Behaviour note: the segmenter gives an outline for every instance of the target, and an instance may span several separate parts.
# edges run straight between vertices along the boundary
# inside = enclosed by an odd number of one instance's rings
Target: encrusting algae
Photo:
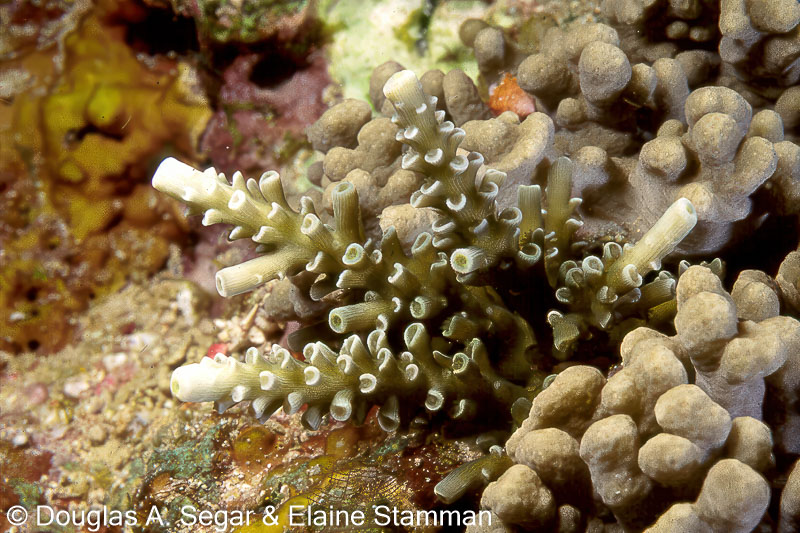
[[[4,253],[0,267],[0,348],[14,352],[29,350],[49,353],[58,349],[71,339],[76,314],[94,299],[118,290],[128,279],[152,275],[163,267],[171,243],[183,239],[188,231],[176,212],[147,185],[148,163],[169,145],[187,157],[194,157],[201,133],[211,115],[207,99],[195,93],[196,73],[188,63],[163,56],[146,67],[125,41],[125,27],[119,23],[120,11],[133,18],[141,12],[134,7],[104,3],[80,18],[82,6],[75,6],[75,28],[45,48],[28,50],[5,63],[10,70],[15,66],[27,73],[29,86],[3,101],[0,111],[0,172],[4,197],[2,237]]]

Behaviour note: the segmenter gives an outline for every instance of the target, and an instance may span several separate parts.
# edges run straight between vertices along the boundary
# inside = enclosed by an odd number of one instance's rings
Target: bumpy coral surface
[[[621,343],[622,369],[606,379],[596,368],[576,365],[565,370],[534,400],[530,415],[505,445],[515,465],[487,488],[480,503],[507,525],[523,528],[544,527],[573,532],[609,521],[608,511],[626,529],[657,532],[700,531],[753,531],[760,523],[769,528],[769,518],[765,516],[773,488],[764,476],[786,467],[785,458],[798,454],[797,413],[766,410],[763,405],[795,405],[800,321],[779,314],[779,299],[773,279],[758,270],[742,272],[730,294],[722,289],[720,280],[710,269],[694,265],[682,275],[677,286],[678,310],[675,320],[676,336],[670,337],[643,327],[630,332]],[[531,491],[534,497],[529,503],[509,499],[508,494]],[[789,484],[783,490],[786,509],[795,499]],[[778,515],[785,524],[795,517],[788,508]]]
[[[618,232],[636,239],[675,198],[687,197],[697,206],[699,220],[698,229],[681,246],[681,251],[694,255],[714,254],[756,229],[764,209],[794,213],[798,146],[792,142],[796,120],[796,91],[788,78],[796,68],[797,2],[723,2],[687,2],[678,6],[668,2],[606,1],[602,7],[611,24],[580,24],[548,30],[532,55],[520,52],[527,43],[510,40],[496,27],[465,24],[464,40],[474,48],[483,81],[493,91],[502,77],[512,75],[535,101],[536,109],[551,113],[558,129],[554,145],[559,154],[570,155],[581,168],[572,193],[584,199],[581,237],[593,240]],[[769,179],[773,185],[769,203],[753,210],[754,192]],[[718,24],[723,35],[717,55],[708,49],[719,40]],[[765,68],[747,68],[756,62]],[[764,71],[777,64],[772,75]],[[682,50],[676,43],[690,47]]]

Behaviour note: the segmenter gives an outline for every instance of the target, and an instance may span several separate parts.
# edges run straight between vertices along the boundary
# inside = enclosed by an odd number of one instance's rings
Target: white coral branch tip
[[[172,157],[163,160],[157,169],[153,177],[152,182],[153,187],[160,191],[173,196],[184,197],[186,185],[192,181],[192,176],[196,173],[200,173],[197,169]]]
[[[198,402],[217,401],[230,393],[231,387],[220,379],[224,371],[220,364],[207,358],[201,363],[196,363],[183,366],[173,371],[170,384],[171,391],[175,397],[184,402]]]

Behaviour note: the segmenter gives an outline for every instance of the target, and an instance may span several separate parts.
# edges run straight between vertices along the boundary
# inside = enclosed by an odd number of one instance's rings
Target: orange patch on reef
[[[229,345],[226,343],[214,343],[209,347],[205,356],[214,359],[217,353],[220,353],[224,355],[229,355]]]
[[[505,73],[500,83],[495,87],[490,96],[489,103],[489,107],[496,116],[506,111],[514,111],[522,120],[535,111],[535,103],[531,96],[521,89],[517,83],[516,78],[507,73]]]

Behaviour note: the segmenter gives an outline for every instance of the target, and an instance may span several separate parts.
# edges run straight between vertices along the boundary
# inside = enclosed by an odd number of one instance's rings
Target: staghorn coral
[[[410,196],[411,207],[436,213],[431,232],[420,233],[406,254],[393,227],[387,228],[379,242],[366,238],[356,186],[346,180],[335,184],[330,194],[333,216],[330,225],[322,221],[309,197],[301,198],[299,213],[288,204],[277,173],[267,172],[257,181],[235,173],[231,183],[213,169],[201,172],[170,158],[161,164],[152,181],[156,188],[188,204],[194,213],[205,212],[203,224],[233,224],[230,239],[252,238],[264,255],[218,271],[216,279],[219,294],[232,297],[275,278],[306,278],[309,297],[329,304],[327,326],[337,339],[329,345],[304,340],[325,335],[322,324],[312,325],[295,333],[294,342],[305,344],[302,361],[278,347],[265,356],[251,349],[243,363],[223,355],[175,370],[172,382],[173,394],[186,401],[216,401],[221,410],[241,401],[251,401],[257,416],[265,419],[281,406],[290,414],[308,406],[301,418],[307,427],[317,428],[327,412],[336,420],[361,421],[372,404],[381,406],[377,417],[383,429],[392,430],[415,415],[422,404],[431,413],[446,411],[457,420],[469,420],[483,414],[524,413],[550,365],[540,354],[530,320],[507,306],[518,287],[504,288],[500,276],[535,276],[537,270],[562,307],[549,313],[556,357],[566,357],[591,329],[612,330],[626,316],[646,317],[649,310],[672,299],[673,278],[664,273],[649,283],[643,280],[692,228],[697,219],[690,201],[678,200],[636,245],[605,244],[601,258],[584,252],[585,245],[572,239],[581,222],[571,217],[580,200],[571,198],[572,163],[564,157],[551,164],[546,190],[547,210],[543,209],[541,188],[536,185],[517,186],[517,206],[499,210],[495,200],[506,176],[495,169],[476,175],[484,160],[478,152],[458,152],[464,132],[451,124],[411,71],[399,71],[390,77],[383,90],[396,111],[392,120],[396,138],[408,147],[402,158],[402,169],[425,176],[421,187]],[[527,120],[548,121],[547,116],[531,116]],[[319,128],[332,120],[325,116]]]
[[[484,495],[484,505],[496,510],[494,530],[507,530],[498,517],[541,531],[556,523],[561,531],[640,530],[640,523],[658,530],[707,530],[796,530],[798,473],[787,468],[795,458],[791,446],[798,441],[797,408],[798,374],[792,356],[793,336],[777,317],[779,308],[795,314],[790,300],[797,290],[796,257],[788,257],[774,283],[766,274],[751,270],[742,273],[728,295],[711,276],[702,279],[682,264],[678,272],[702,289],[699,294],[682,293],[686,303],[679,316],[682,332],[670,339],[660,338],[650,329],[635,330],[628,338],[631,345],[623,351],[623,365],[605,369],[617,359],[617,346],[625,333],[642,324],[671,333],[672,317],[679,303],[673,298],[675,279],[664,272],[645,273],[668,249],[694,219],[685,201],[678,202],[667,220],[674,221],[649,236],[660,246],[647,246],[648,238],[639,237],[682,194],[681,186],[692,185],[702,193],[692,198],[701,214],[699,225],[686,239],[701,235],[699,229],[715,219],[711,212],[746,212],[743,221],[758,224],[766,208],[790,215],[795,206],[797,146],[787,140],[796,124],[796,91],[785,91],[772,109],[763,109],[753,101],[754,82],[751,78],[750,94],[742,94],[753,108],[747,121],[737,107],[725,105],[706,113],[691,126],[688,115],[662,126],[661,121],[673,111],[686,115],[686,94],[712,94],[728,102],[725,91],[703,91],[718,64],[709,39],[703,48],[668,57],[658,65],[683,68],[687,86],[675,83],[675,101],[659,100],[657,96],[638,99],[633,76],[648,74],[647,65],[636,65],[632,51],[636,43],[618,25],[619,45],[590,41],[568,66],[571,89],[553,100],[567,99],[575,114],[556,115],[560,107],[539,106],[539,114],[515,108],[491,121],[478,95],[486,98],[486,92],[460,72],[429,71],[419,79],[425,92],[439,99],[425,106],[444,112],[444,118],[463,128],[466,135],[454,153],[469,158],[467,151],[481,152],[485,160],[473,176],[479,189],[484,183],[487,167],[507,173],[503,180],[491,178],[498,188],[486,227],[507,207],[521,210],[517,251],[502,237],[481,243],[472,219],[460,231],[442,232],[444,243],[433,249],[444,254],[445,283],[430,290],[446,297],[446,309],[418,320],[410,315],[413,300],[425,292],[399,293],[387,282],[391,269],[369,267],[367,287],[341,287],[314,283],[340,279],[346,269],[340,265],[321,274],[307,271],[304,265],[281,282],[249,297],[251,312],[230,322],[204,319],[178,343],[173,330],[170,336],[169,320],[177,320],[185,332],[197,316],[183,288],[174,302],[167,291],[155,290],[168,312],[151,314],[123,299],[117,300],[122,309],[137,316],[120,326],[113,318],[97,312],[97,319],[107,321],[105,332],[84,331],[84,339],[95,337],[100,350],[87,350],[103,358],[102,367],[97,357],[85,359],[86,349],[75,350],[70,359],[79,373],[69,378],[64,386],[65,400],[58,387],[47,387],[40,383],[43,366],[63,376],[72,366],[40,364],[32,354],[0,361],[5,368],[3,394],[14,399],[14,425],[5,424],[0,438],[13,437],[13,446],[30,446],[22,451],[0,446],[6,465],[11,465],[12,481],[2,484],[2,500],[8,500],[10,484],[25,504],[59,501],[59,507],[85,509],[99,503],[121,506],[124,500],[144,513],[151,504],[168,507],[170,521],[177,518],[179,507],[187,502],[205,506],[258,508],[268,502],[283,506],[282,526],[287,506],[295,502],[323,508],[385,500],[394,505],[431,509],[431,488],[444,470],[465,459],[466,444],[458,442],[463,454],[431,468],[429,458],[439,456],[439,447],[429,453],[403,448],[406,432],[381,435],[380,425],[387,429],[406,424],[430,400],[439,401],[433,392],[444,390],[448,396],[439,412],[449,406],[457,421],[444,426],[441,432],[419,431],[415,437],[427,443],[448,432],[472,433],[475,426],[464,423],[473,400],[477,405],[475,419],[481,429],[494,422],[505,430],[509,425],[508,409],[511,404],[516,423],[532,397],[540,419],[547,417],[555,426],[527,432],[516,452],[517,465],[495,445],[485,457],[459,468],[434,491],[447,503],[489,481],[499,479]],[[368,104],[350,102],[320,122],[309,134],[318,150],[339,155],[350,168],[334,178],[335,157],[329,158],[330,177],[321,162],[312,169],[316,182],[327,190],[309,192],[315,202],[317,218],[335,234],[341,226],[335,207],[339,193],[351,184],[358,194],[363,232],[355,240],[369,252],[383,252],[381,241],[394,225],[401,251],[388,260],[404,265],[417,264],[412,249],[420,233],[443,224],[463,222],[447,203],[453,195],[433,199],[446,207],[415,207],[409,202],[422,183],[427,189],[437,182],[431,168],[416,171],[402,168],[403,151],[426,155],[425,150],[408,148],[396,136],[404,137],[412,126],[392,124],[388,116],[393,108],[391,100],[384,100],[375,128],[365,128],[373,116]],[[243,414],[248,401],[222,416],[209,416],[206,408],[173,409],[162,393],[169,394],[171,370],[185,359],[199,362],[211,341],[210,334],[226,345],[213,344],[210,355],[218,349],[231,356],[203,359],[202,368],[187,366],[179,380],[183,393],[198,393],[197,399],[205,399],[201,385],[222,398],[255,395],[254,406],[266,403],[265,410],[281,404],[289,410],[307,400],[301,411],[308,427],[324,423],[325,417],[354,411],[349,420],[358,422],[372,402],[383,407],[371,410],[364,430],[335,423],[313,436],[298,427],[301,413],[295,417],[279,415],[263,426]],[[392,322],[376,333],[372,328],[383,327],[382,316],[343,335],[318,320],[325,319],[345,307],[374,302],[384,294],[409,308],[387,316]],[[291,306],[265,313],[284,321],[300,318],[305,328],[291,335],[294,324],[287,326],[289,352],[275,348],[271,354],[241,353],[250,343],[264,348],[266,332],[271,339],[280,326],[273,324],[262,330],[264,313],[252,304],[272,288],[273,298]],[[623,210],[617,203],[624,198],[650,217],[627,237],[650,250],[629,253],[623,261],[625,235],[609,224],[592,235],[586,231],[607,211]],[[157,235],[172,223],[169,213],[153,208],[155,195],[139,186],[135,201],[125,207],[124,218],[136,224],[141,236],[151,230]],[[525,56],[502,31],[484,25],[479,31],[482,54],[477,59],[486,73],[510,58]],[[57,453],[50,464],[35,464],[30,471],[15,467],[23,459],[35,458],[36,450],[45,448],[35,427],[37,415],[55,412],[66,420],[67,433],[63,435],[62,423],[52,418],[44,423],[56,429],[43,436]],[[94,461],[96,453],[85,453],[89,443],[102,448],[118,467],[98,472],[94,480],[86,483],[87,472],[73,477],[74,462],[60,460],[80,450],[83,458]],[[10,181],[10,191],[24,193],[4,195],[12,232],[25,225],[26,202],[34,183]],[[753,253],[742,262],[746,247],[724,256],[736,272],[744,262],[749,268],[764,268],[773,261],[772,246],[754,238]],[[258,78],[259,60],[250,55],[224,73],[235,81],[224,89],[227,94]],[[502,368],[524,325],[528,325],[536,342],[525,349],[528,369]],[[543,375],[561,371],[578,362],[593,365],[601,370],[578,366],[589,375],[561,397],[565,382],[553,385],[554,374],[542,381]],[[267,166],[268,158],[245,160],[241,152],[222,164],[217,153],[213,164],[225,171],[240,168],[246,171]],[[31,78],[16,78],[3,73],[2,98],[14,98],[32,86]],[[271,140],[256,127],[237,131],[245,134],[240,147],[270,150]],[[478,377],[457,373],[453,365],[462,353],[467,360],[477,361],[497,374],[496,380],[489,371]],[[659,170],[672,177],[675,166],[668,159],[684,149],[688,167],[669,186],[658,186]],[[355,360],[350,348],[367,357],[358,379],[329,365],[333,358],[347,369],[349,358]],[[759,139],[769,140],[777,157],[773,174],[761,185],[757,184],[766,172],[747,172],[757,165],[740,165],[738,159],[770,168],[774,161]],[[413,374],[406,351],[424,378],[414,383],[392,378],[392,362]],[[484,310],[488,302],[500,316],[506,311],[519,322],[506,329],[496,328]],[[162,406],[175,417],[167,433],[145,415]],[[293,200],[290,174],[284,174],[287,213],[311,214]],[[481,316],[477,329],[453,338],[443,335],[452,324],[454,332],[474,316]],[[541,257],[533,266],[517,265],[515,252],[524,249],[541,252]],[[110,476],[146,476],[140,481],[123,485],[115,481],[108,493],[94,488],[106,487]],[[114,252],[128,252],[130,257],[149,257],[129,248],[140,240],[130,239],[114,244]],[[610,141],[602,169],[591,166],[606,135]],[[490,89],[489,108],[495,114],[508,110],[491,104],[502,97],[501,84]],[[223,140],[219,128],[206,137],[224,147],[231,140],[239,144],[236,131]],[[86,241],[85,256],[92,265],[102,265],[93,241]],[[157,336],[130,331],[147,325],[139,320],[144,316],[165,318],[146,322],[157,329]],[[144,387],[132,369],[152,369],[157,377]],[[435,277],[425,262],[414,274],[423,286]],[[360,377],[370,386],[370,376],[388,386],[364,395]],[[149,450],[135,445],[141,430],[155,436]],[[246,2],[228,3],[213,15],[222,15],[254,4]],[[700,335],[706,344],[698,345],[695,358],[681,347]],[[470,251],[480,255],[476,271],[458,272],[458,268],[470,270],[465,258]],[[587,177],[622,176],[627,183],[588,182]],[[415,335],[428,334],[428,345],[406,343],[406,332]],[[483,449],[504,434],[498,432],[476,439]],[[669,142],[648,144],[645,153],[633,158],[643,144],[664,134]],[[248,92],[234,94],[233,106],[249,106]],[[292,229],[303,224],[302,216],[285,229],[293,236],[290,245],[302,237]],[[283,253],[284,242],[262,250],[267,256]],[[735,188],[742,184],[758,188],[752,195],[739,194]],[[743,92],[742,79],[729,77],[728,87]],[[760,149],[744,154],[744,142],[761,143]],[[487,383],[511,391],[507,398],[488,388]],[[706,17],[680,13],[694,26]],[[321,109],[316,91],[307,91],[318,113]],[[117,352],[120,339],[129,362],[114,370],[126,356]],[[632,78],[626,81],[627,68],[618,50],[625,51]],[[52,225],[42,235],[58,234],[64,227]],[[41,273],[26,265],[19,271],[31,273],[37,281]],[[308,293],[313,285],[322,297],[315,302]],[[40,468],[51,469],[36,488]],[[608,407],[610,415],[595,420],[599,409]],[[573,157],[573,163],[557,158],[564,150]],[[388,76],[375,84],[377,93],[381,94]],[[192,433],[202,426],[217,426],[210,432]],[[714,275],[721,277],[719,261],[711,264]],[[732,151],[736,150],[735,164],[723,161]],[[666,198],[631,189],[669,193]],[[709,322],[708,327],[690,323],[699,317]],[[148,363],[163,354],[170,352],[157,366]],[[158,68],[159,61],[144,57],[150,68]],[[635,172],[643,174],[635,185],[628,179]],[[736,332],[731,338],[729,326],[735,314]],[[0,142],[2,150],[16,149],[14,144]],[[758,517],[769,498],[768,516]],[[500,72],[504,81],[515,79],[509,72]],[[682,7],[673,1],[671,17]],[[641,287],[627,287],[628,279],[637,285],[641,275]],[[604,59],[612,59],[613,68],[605,69]],[[726,182],[721,176],[735,176],[736,183]],[[617,98],[604,99],[624,86]],[[670,499],[681,502],[665,511]],[[73,440],[76,429],[87,437]],[[232,193],[224,207],[236,204]],[[206,183],[193,171],[190,179]],[[625,152],[613,153],[614,148],[624,145]],[[274,105],[265,98],[259,101],[266,107]],[[578,118],[572,123],[559,120],[573,116]],[[231,253],[221,262],[232,265]],[[583,205],[576,205],[575,196],[583,197]],[[590,222],[572,232],[581,220]],[[643,266],[632,265],[637,254]],[[321,442],[333,427],[327,445]],[[631,502],[639,502],[641,509],[631,509]],[[109,411],[96,412],[105,402]],[[459,186],[470,183],[467,179],[454,182]],[[391,404],[394,400],[401,404],[396,412]],[[20,474],[27,483],[16,486]],[[464,289],[473,300],[463,301]],[[680,48],[690,45],[686,40],[679,40]],[[46,452],[42,463],[48,463],[51,456]],[[432,358],[438,366],[423,364]],[[37,373],[28,362],[40,365]],[[224,5],[205,2],[202,7]],[[568,368],[561,376],[574,376]],[[575,361],[557,362],[567,356]],[[257,93],[259,99],[272,90]],[[146,354],[138,350],[150,344]],[[450,362],[443,356],[455,353]],[[657,33],[663,26],[651,25]],[[205,88],[214,92],[213,82]],[[737,408],[740,416],[730,417]],[[553,330],[544,321],[549,317]],[[201,50],[202,60],[209,50]],[[750,201],[756,205],[750,214]],[[580,148],[574,155],[571,146]],[[365,446],[372,449],[366,457]]]
[[[551,30],[539,50],[528,56],[498,29],[479,24],[462,30],[463,41],[474,46],[484,82],[476,85],[461,71],[428,71],[419,80],[392,61],[376,69],[370,81],[370,98],[381,114],[373,119],[369,106],[351,99],[331,108],[307,133],[325,159],[310,168],[309,180],[325,189],[295,203],[286,200],[278,176],[268,173],[256,182],[235,173],[231,183],[213,168],[203,173],[173,161],[163,163],[153,185],[205,213],[204,223],[232,223],[231,239],[248,237],[260,244],[258,259],[221,270],[216,279],[220,294],[234,295],[277,277],[284,292],[291,286],[295,317],[301,299],[319,307],[287,341],[291,351],[276,347],[264,355],[251,348],[244,357],[221,355],[174,371],[172,392],[183,401],[215,401],[220,410],[248,400],[262,421],[278,409],[301,413],[304,426],[316,430],[329,417],[360,424],[374,405],[379,427],[389,431],[422,421],[417,415],[447,413],[459,423],[490,418],[499,425],[519,422],[529,405],[531,414],[502,451],[488,434],[477,439],[488,455],[457,468],[434,489],[446,504],[490,481],[480,504],[496,519],[492,530],[562,530],[742,531],[793,526],[795,473],[781,496],[781,479],[797,450],[797,321],[779,314],[781,305],[796,306],[796,258],[788,257],[776,280],[757,270],[742,271],[729,294],[722,287],[722,262],[691,268],[682,262],[678,277],[657,270],[673,250],[694,255],[721,250],[759,225],[765,208],[792,215],[798,184],[797,145],[791,142],[794,93],[787,90],[772,110],[744,91],[741,78],[712,78],[721,61],[709,48],[716,43],[714,5],[702,12],[674,4],[666,16],[680,19],[652,29],[642,42],[662,32],[682,47],[691,39],[704,47],[679,54],[672,44],[636,55],[619,19],[614,24]],[[533,106],[489,117],[506,109],[482,103],[483,86],[492,75],[495,81],[516,79]],[[564,361],[570,358],[603,368],[613,361],[622,337],[622,365],[608,372]],[[489,88],[490,102],[499,100],[503,83]],[[675,335],[668,338],[650,327],[669,332],[674,314]]]
[[[611,511],[614,521],[627,530],[666,531],[751,531],[761,522],[770,500],[770,485],[764,477],[776,469],[776,454],[796,454],[796,435],[786,432],[794,424],[781,414],[764,409],[762,405],[793,405],[775,398],[793,392],[786,375],[795,374],[800,334],[800,321],[780,315],[774,282],[761,271],[741,272],[730,294],[722,289],[719,277],[706,267],[692,266],[681,275],[677,289],[676,336],[669,337],[647,327],[631,331],[621,343],[622,369],[607,378],[594,367],[576,366],[565,369],[534,399],[530,415],[505,445],[509,458],[515,463],[514,472],[537,487],[538,500],[524,505],[506,495],[519,489],[508,481],[510,471],[488,486],[480,503],[508,525],[527,530],[537,523],[541,530],[576,531],[593,523],[609,522],[603,510]],[[794,496],[789,482],[783,492],[782,523],[791,524]],[[572,511],[568,522],[558,510],[566,507]]]
[[[232,238],[249,237],[263,245],[258,259],[222,270],[217,278],[220,292],[236,293],[277,276],[289,278],[298,303],[300,292],[327,310],[327,324],[308,320],[288,341],[296,355],[277,347],[264,356],[251,349],[243,361],[224,355],[176,370],[172,391],[183,400],[216,401],[220,409],[248,399],[262,420],[278,409],[301,413],[305,427],[316,429],[326,417],[360,423],[374,404],[381,428],[394,431],[420,414],[446,413],[459,422],[486,419],[519,423],[528,405],[532,414],[507,444],[507,455],[496,446],[485,457],[457,468],[434,489],[447,504],[491,481],[480,503],[493,514],[496,530],[582,530],[747,531],[769,522],[761,520],[797,441],[796,320],[779,316],[781,292],[797,289],[790,260],[776,281],[757,271],[743,271],[729,294],[723,290],[721,261],[702,269],[682,264],[676,297],[676,276],[657,270],[673,250],[694,255],[717,252],[757,228],[765,208],[792,215],[798,180],[797,147],[783,117],[794,114],[790,91],[775,109],[764,107],[726,78],[711,81],[721,60],[708,49],[719,37],[710,21],[716,16],[712,6],[701,14],[671,13],[698,28],[681,35],[681,23],[658,28],[682,46],[692,39],[704,47],[677,55],[674,45],[636,55],[618,20],[615,29],[601,24],[551,30],[536,53],[524,53],[498,29],[481,24],[462,33],[463,42],[474,45],[483,80],[476,85],[462,72],[428,71],[418,81],[396,62],[376,68],[370,81],[370,99],[380,114],[374,118],[367,105],[350,99],[332,108],[309,131],[309,138],[325,159],[311,168],[309,179],[326,190],[292,209],[276,189],[274,176],[248,181],[168,164],[153,184],[206,214],[206,223],[233,223]],[[508,112],[481,101],[487,84],[491,103],[501,97],[496,82],[515,79],[535,108]],[[623,336],[622,365],[607,378],[596,368],[559,363],[570,358],[604,367],[613,361]],[[340,203],[346,191],[362,209],[345,215]],[[640,325],[669,331],[674,313],[677,335],[668,338]],[[372,258],[372,263],[348,264],[349,251]],[[724,501],[721,492],[733,484],[741,489]],[[479,439],[485,450],[495,441],[486,435]]]
[[[722,262],[711,262],[702,299],[676,292],[676,276],[659,271],[663,259],[676,249],[693,255],[718,251],[757,226],[760,213],[752,208],[759,191],[784,213],[791,213],[797,180],[796,145],[785,139],[782,115],[792,113],[790,93],[779,110],[760,109],[730,87],[705,87],[720,61],[710,50],[633,55],[630,38],[603,24],[549,30],[536,53],[526,53],[495,27],[463,25],[461,40],[474,47],[483,79],[477,86],[463,72],[428,71],[418,81],[397,62],[381,64],[370,80],[370,99],[383,116],[373,118],[366,105],[350,99],[332,108],[308,132],[314,147],[326,154],[308,178],[325,189],[321,203],[303,199],[294,211],[277,192],[271,174],[258,182],[234,176],[232,185],[212,168],[204,174],[169,162],[156,176],[154,185],[206,213],[206,223],[233,223],[232,238],[252,237],[267,255],[218,273],[219,292],[236,293],[276,277],[288,277],[296,288],[329,309],[327,324],[311,324],[288,339],[302,357],[277,348],[265,356],[252,349],[243,362],[227,355],[176,370],[172,389],[181,400],[216,401],[221,409],[248,399],[261,419],[278,409],[301,411],[304,425],[317,428],[328,412],[333,419],[360,422],[371,405],[379,405],[378,420],[383,429],[395,430],[426,409],[429,415],[446,411],[458,421],[485,418],[519,421],[532,400],[531,415],[507,445],[507,456],[495,446],[487,456],[456,469],[435,488],[436,495],[447,503],[494,479],[481,503],[509,527],[577,531],[611,522],[632,530],[679,523],[699,530],[749,530],[760,523],[771,489],[762,476],[777,468],[773,452],[794,454],[796,366],[792,361],[793,320],[780,316],[776,282],[756,271],[743,272],[730,295],[721,289]],[[494,83],[515,79],[538,113],[528,107],[493,118],[481,98],[485,85],[495,102],[500,98]],[[623,369],[607,379],[595,368],[558,363],[572,357],[604,366],[625,334],[648,347],[634,357],[623,344]],[[670,39],[715,42],[713,7],[701,14],[671,13],[701,28],[680,36],[680,23],[665,31]],[[723,508],[717,505],[721,488],[738,481],[744,489]],[[675,311],[678,336],[669,339],[637,325],[668,328]],[[345,217],[340,202],[345,190],[362,209]],[[698,269],[680,265],[684,289],[698,278]],[[350,265],[347,254],[363,252],[373,263]],[[691,351],[682,345],[717,334]],[[699,412],[704,424],[686,424]],[[543,376],[563,369],[555,380]]]
[[[431,220],[424,210],[415,210],[412,217],[398,216],[401,211],[407,216],[411,194],[422,185],[423,174],[401,167],[402,143],[396,138],[397,126],[390,121],[393,107],[381,91],[390,76],[404,69],[398,62],[390,61],[375,68],[370,79],[370,98],[375,108],[383,110],[383,115],[371,119],[365,113],[370,108],[362,102],[357,110],[355,100],[347,100],[332,107],[320,121],[309,129],[308,133],[313,145],[325,154],[324,158],[309,175],[309,179],[325,188],[322,205],[328,213],[332,213],[330,194],[336,182],[349,181],[357,188],[360,198],[365,230],[370,237],[380,240],[381,230],[378,226],[378,217],[396,222],[399,237],[407,251],[418,234],[430,227]],[[445,116],[458,125],[490,117],[489,108],[482,102],[473,81],[460,70],[452,70],[446,75],[437,69],[425,73],[420,80],[426,93],[437,98],[436,109],[445,111]],[[542,160],[541,148],[548,144],[547,136],[524,129],[525,138],[521,144],[534,145],[528,151],[533,153],[529,155],[515,152],[514,157],[529,156],[529,163],[535,165]],[[356,133],[355,138],[348,138],[336,133],[339,129]],[[478,152],[487,157],[484,151],[464,143],[463,148]],[[521,168],[510,177],[522,183],[528,183],[516,175],[525,170]],[[507,195],[515,195],[514,187],[506,187],[503,192]],[[381,221],[381,227],[388,228],[391,223]],[[402,222],[404,217],[413,222]]]

